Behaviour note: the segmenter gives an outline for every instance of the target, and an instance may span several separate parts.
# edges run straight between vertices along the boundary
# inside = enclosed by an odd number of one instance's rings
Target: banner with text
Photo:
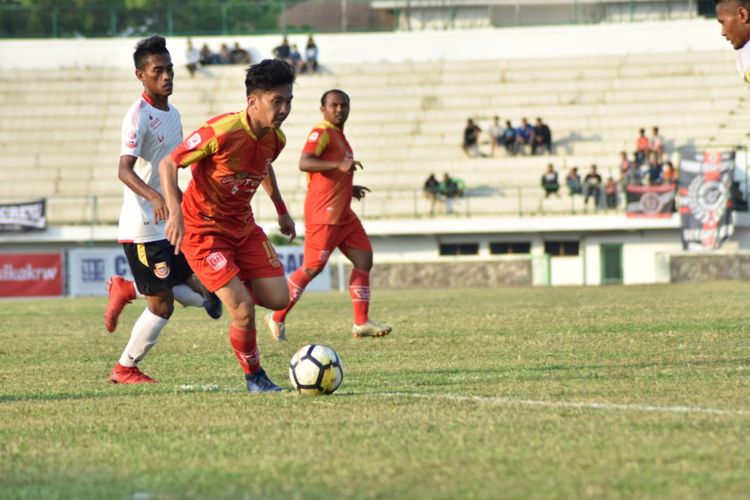
[[[68,273],[70,282],[69,291],[70,295],[106,295],[105,282],[111,275],[120,275],[128,279],[133,280],[129,265],[122,249],[109,247],[96,249],[76,249],[68,252]],[[275,247],[284,268],[288,276],[301,265],[303,260],[303,248],[294,246]],[[316,291],[326,291],[331,289],[331,280],[329,267],[328,266],[309,284],[306,290]]]
[[[58,253],[51,253],[47,254],[0,254],[0,297],[36,297],[59,296],[64,294],[63,281],[63,266],[62,255]]]
[[[674,211],[675,195],[675,185],[666,184],[649,186],[637,185],[627,185],[627,190],[626,217],[647,217],[666,218],[671,217]]]
[[[0,232],[39,230],[44,230],[46,227],[46,200],[42,199],[33,202],[0,204]]]
[[[717,249],[734,231],[734,214],[732,209],[731,190],[734,172],[735,158],[734,152],[723,152],[709,153],[696,153],[691,157],[686,157],[681,161],[679,181],[680,211],[682,218],[682,233],[683,245],[686,250],[706,250]]]

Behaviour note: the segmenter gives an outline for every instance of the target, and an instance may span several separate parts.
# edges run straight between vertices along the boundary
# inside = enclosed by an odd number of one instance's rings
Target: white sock
[[[134,367],[151,349],[156,343],[161,331],[166,324],[168,320],[160,317],[145,309],[136,322],[132,330],[130,338],[123,352],[119,361],[120,364],[127,367]]]
[[[194,306],[195,307],[203,307],[204,299],[203,295],[196,292],[186,284],[181,284],[172,288],[175,301],[179,303],[184,307]]]

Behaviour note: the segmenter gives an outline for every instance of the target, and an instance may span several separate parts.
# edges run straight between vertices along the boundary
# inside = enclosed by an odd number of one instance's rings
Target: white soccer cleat
[[[285,322],[277,322],[273,320],[273,313],[271,312],[265,316],[265,321],[269,329],[269,333],[273,339],[278,341],[283,342],[287,341],[285,327]]]
[[[354,338],[369,337],[380,337],[388,335],[392,330],[392,326],[385,324],[381,324],[371,320],[368,320],[367,322],[361,325],[353,325],[352,330],[352,334]]]

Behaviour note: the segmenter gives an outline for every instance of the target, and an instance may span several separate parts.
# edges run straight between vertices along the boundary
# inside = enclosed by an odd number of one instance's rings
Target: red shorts
[[[254,279],[284,276],[284,269],[273,247],[262,229],[257,225],[250,234],[243,238],[238,239],[219,234],[206,234],[186,233],[183,240],[181,249],[194,272],[209,291],[214,292],[226,285],[235,276],[247,283]]]
[[[303,267],[311,269],[320,269],[325,265],[333,251],[337,248],[350,248],[372,252],[371,243],[359,219],[355,219],[345,225],[311,224],[306,225],[304,248],[304,256]]]

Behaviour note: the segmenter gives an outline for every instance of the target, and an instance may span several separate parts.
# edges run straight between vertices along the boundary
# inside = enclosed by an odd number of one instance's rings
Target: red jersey
[[[171,153],[172,160],[181,168],[192,164],[192,179],[183,196],[182,205],[185,231],[202,234],[219,233],[233,237],[241,238],[251,233],[255,227],[255,223],[250,203],[253,196],[267,174],[268,168],[277,157],[285,145],[285,136],[279,128],[259,139],[250,128],[246,111],[221,115],[213,118],[192,134]]]
[[[342,172],[337,169],[308,173],[308,186],[304,210],[306,224],[325,224],[340,225],[345,224],[357,218],[355,213],[351,209],[351,202],[353,195],[353,172]],[[315,126],[308,136],[303,152],[313,155],[324,161],[340,161],[346,158],[353,158],[353,152],[342,130],[325,120]]]

